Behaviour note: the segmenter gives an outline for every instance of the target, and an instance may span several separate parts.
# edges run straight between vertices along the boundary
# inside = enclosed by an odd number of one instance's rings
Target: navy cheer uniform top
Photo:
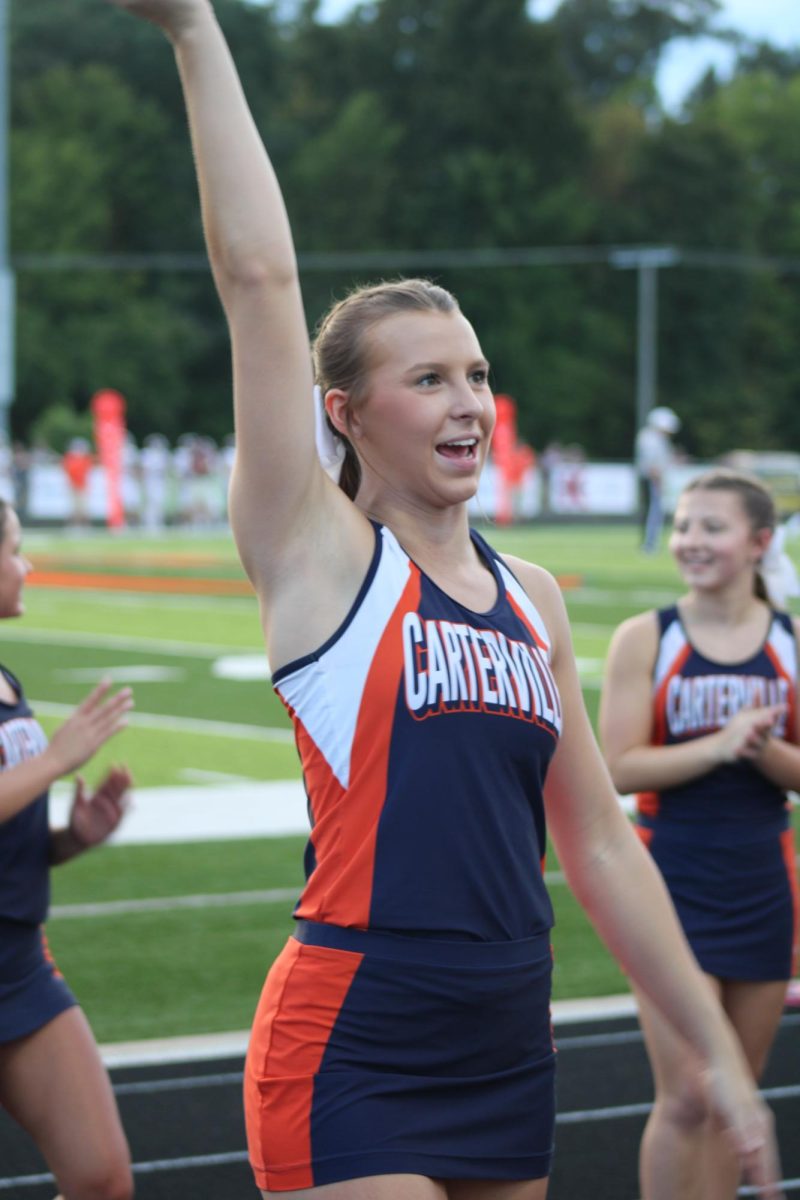
[[[704,970],[721,978],[763,980],[790,978],[797,950],[798,894],[794,849],[786,794],[748,760],[721,764],[698,779],[636,797],[639,831],[661,869],[692,947]],[[676,605],[658,612],[659,644],[653,679],[653,745],[674,745],[718,731],[743,708],[780,703],[788,706],[776,725],[775,735],[793,741],[798,678],[798,651],[790,616],[772,611],[767,637],[752,658],[736,663],[718,663],[701,654],[690,642]]]
[[[525,938],[552,926],[552,911],[539,868],[546,847],[542,787],[561,724],[561,709],[549,662],[549,638],[538,613],[516,578],[476,532],[472,539],[495,577],[499,596],[491,612],[475,614],[450,598],[411,562],[389,529],[381,527],[371,567],[347,621],[321,650],[275,672],[274,683],[295,724],[313,828],[306,858],[307,882],[295,916],[336,925],[492,941]]]
[[[0,919],[17,921],[38,926],[46,917],[49,901],[49,848],[48,793],[44,792],[10,819],[0,824]],[[42,753],[47,748],[47,739],[37,720],[33,716],[18,680],[4,668],[0,669],[17,696],[17,702],[8,704],[0,701],[0,771],[14,767]]]
[[[49,906],[49,859],[50,837],[48,814],[48,793],[44,792],[8,820],[0,823],[0,1043],[6,1043],[34,1032],[76,1002],[50,956],[42,926]],[[46,736],[31,711],[19,682],[7,669],[0,667],[4,677],[16,694],[16,700],[10,703],[0,702],[0,772],[13,768],[41,754],[47,747]]]

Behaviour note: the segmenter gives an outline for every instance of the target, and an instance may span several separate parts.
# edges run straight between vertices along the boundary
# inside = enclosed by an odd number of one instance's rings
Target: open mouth
[[[474,437],[456,439],[436,445],[437,452],[443,456],[455,460],[467,461],[476,459],[478,439]]]

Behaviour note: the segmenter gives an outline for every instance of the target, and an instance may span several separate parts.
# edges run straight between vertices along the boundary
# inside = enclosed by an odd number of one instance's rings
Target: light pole
[[[8,44],[9,0],[0,0],[0,438],[8,439],[9,429],[9,411],[14,397],[15,295],[15,282],[9,259],[8,165],[9,95]]]
[[[680,252],[670,247],[640,247],[613,251],[610,258],[611,264],[619,269],[636,269],[638,277],[637,342],[636,429],[642,428],[651,409],[656,405],[657,396],[658,270],[674,266],[680,259]]]

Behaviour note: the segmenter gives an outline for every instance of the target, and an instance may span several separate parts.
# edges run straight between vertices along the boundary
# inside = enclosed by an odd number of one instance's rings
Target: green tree
[[[580,94],[591,103],[601,102],[622,90],[645,106],[652,106],[656,99],[653,81],[663,50],[672,40],[695,37],[707,32],[709,20],[721,10],[719,0],[667,0],[655,4],[646,0],[562,0],[552,19],[566,63]]]

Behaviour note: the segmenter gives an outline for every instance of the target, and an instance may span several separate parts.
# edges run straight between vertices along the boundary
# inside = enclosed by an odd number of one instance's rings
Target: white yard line
[[[27,629],[19,632],[14,629],[14,641],[36,644],[73,645],[85,648],[109,648],[121,650],[151,652],[184,657],[215,658],[225,655],[247,655],[258,653],[258,646],[250,647],[187,642],[175,640],[140,637],[132,637],[99,633],[91,634],[74,631],[36,630]]]
[[[131,726],[178,732],[197,733],[206,735],[294,744],[295,739],[292,730],[283,728],[171,716],[167,714],[132,712],[125,718]],[[75,711],[75,706],[34,699],[29,702],[37,715],[67,717]]]
[[[243,906],[297,900],[303,886],[299,884],[292,888],[267,889],[230,893],[203,894],[64,905],[52,905],[49,911],[49,918],[72,919],[98,918],[130,914],[223,907]]]
[[[672,603],[680,593],[679,590],[645,589],[628,589],[622,584],[617,590],[583,587],[568,591],[567,595],[570,603],[583,604],[595,603],[600,604],[617,604],[621,602],[637,607],[659,607]]]

